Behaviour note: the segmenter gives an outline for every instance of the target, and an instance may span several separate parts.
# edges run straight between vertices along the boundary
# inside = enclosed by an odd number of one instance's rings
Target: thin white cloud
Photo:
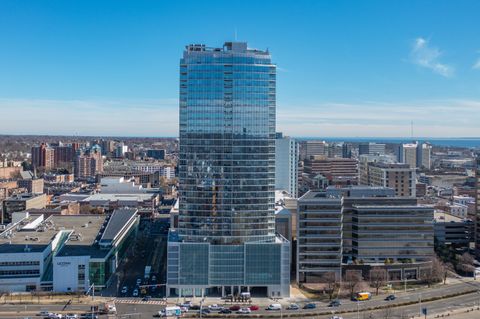
[[[480,57],[474,64],[472,67],[474,69],[476,69],[480,70]]]
[[[433,72],[445,77],[450,77],[454,74],[455,70],[453,66],[440,62],[439,59],[441,57],[442,53],[438,48],[430,46],[429,41],[424,38],[420,37],[415,40],[411,52],[411,60],[413,63],[425,68],[432,70]]]

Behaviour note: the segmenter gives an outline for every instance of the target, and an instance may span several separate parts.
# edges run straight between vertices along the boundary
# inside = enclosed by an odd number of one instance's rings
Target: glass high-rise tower
[[[207,48],[203,45],[188,45],[180,64],[180,101],[179,214],[179,233],[188,241],[199,241],[206,240],[213,243],[242,243],[248,241],[273,241],[275,237],[274,226],[275,144],[275,99],[276,67],[271,62],[270,53],[263,51],[248,49],[246,43],[230,43],[219,49]]]
[[[179,211],[178,228],[170,232],[169,243],[167,283],[180,294],[190,292],[198,294],[198,288],[203,293],[213,289],[221,289],[222,293],[236,293],[252,287],[267,287],[270,295],[282,296],[287,294],[289,280],[285,278],[285,272],[289,270],[289,242],[275,234],[274,206],[275,202],[275,117],[276,95],[276,66],[272,64],[269,52],[248,48],[245,42],[226,42],[222,48],[212,48],[197,44],[187,45],[180,63],[180,142],[179,165]]]

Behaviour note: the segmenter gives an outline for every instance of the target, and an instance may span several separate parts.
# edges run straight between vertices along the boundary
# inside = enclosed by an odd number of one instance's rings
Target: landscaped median
[[[281,312],[277,311],[273,311],[268,313],[252,313],[247,315],[243,314],[220,314],[216,313],[202,314],[202,317],[215,318],[223,318],[227,317],[242,318],[278,318]],[[301,311],[293,312],[282,310],[282,317],[295,318],[312,317],[322,315],[332,315],[332,310],[324,310],[305,312]],[[418,300],[414,301],[408,301],[392,304],[367,307],[368,303],[362,303],[362,308],[360,312],[381,310],[389,308],[394,308],[411,305],[419,303]],[[451,298],[479,292],[477,288],[470,290],[434,297],[422,299],[422,303],[430,302],[438,300]],[[356,313],[357,309],[344,310],[336,309],[334,314]],[[199,318],[199,313],[187,313],[182,317],[187,318]]]

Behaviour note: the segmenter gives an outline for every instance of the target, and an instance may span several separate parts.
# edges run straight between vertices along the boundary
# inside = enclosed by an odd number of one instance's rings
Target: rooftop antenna
[[[414,137],[413,130],[413,124],[414,126],[413,121],[411,121],[411,138],[413,142]]]

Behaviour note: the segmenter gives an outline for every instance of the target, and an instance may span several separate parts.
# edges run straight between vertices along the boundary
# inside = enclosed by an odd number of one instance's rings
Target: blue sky
[[[210,46],[221,46],[224,41],[233,40],[236,29],[239,41],[248,41],[249,46],[269,50],[278,66],[277,129],[293,136],[376,136],[397,137],[410,136],[410,122],[414,121],[414,135],[438,137],[480,136],[480,18],[480,1],[470,1],[185,1],[18,1],[2,0],[0,4],[0,134],[63,134],[176,136],[178,131],[178,63],[184,46],[189,43],[204,43]]]

